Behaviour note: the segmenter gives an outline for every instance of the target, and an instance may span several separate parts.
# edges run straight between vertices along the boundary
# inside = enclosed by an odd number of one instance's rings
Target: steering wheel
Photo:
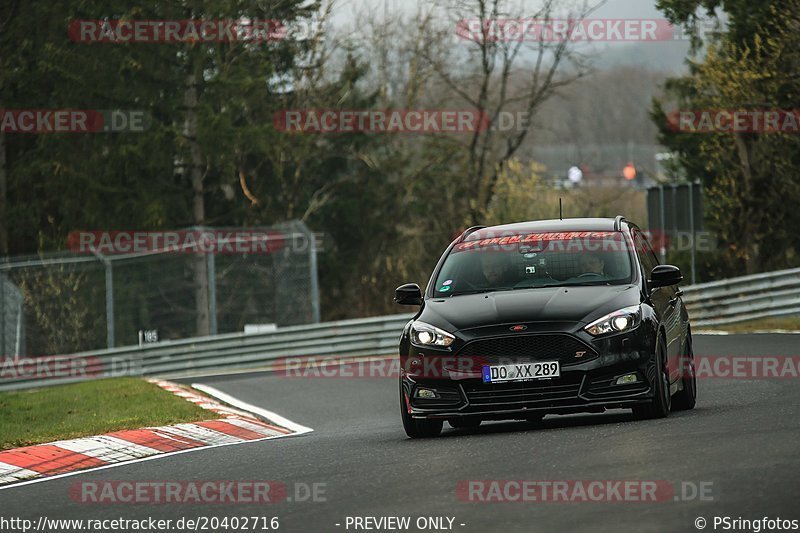
[[[514,288],[519,288],[523,289],[532,288],[536,288],[544,285],[555,284],[559,281],[549,276],[535,279],[540,283],[533,282],[535,281],[531,279],[524,279],[514,285]]]
[[[578,275],[577,278],[594,277],[605,277],[603,276],[605,275],[594,272],[589,272]]]

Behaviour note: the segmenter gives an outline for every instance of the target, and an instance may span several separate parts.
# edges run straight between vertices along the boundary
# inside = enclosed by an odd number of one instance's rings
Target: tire
[[[400,392],[400,408],[402,421],[404,429],[408,437],[413,438],[429,438],[439,436],[443,427],[443,420],[421,420],[412,418],[408,412],[405,394],[401,383],[399,388]]]
[[[455,418],[448,420],[448,424],[453,428],[458,429],[474,429],[479,427],[482,421],[481,419],[477,418]]]
[[[655,354],[656,358],[655,371],[656,372],[654,397],[648,404],[633,406],[633,412],[636,417],[640,419],[651,419],[664,418],[669,415],[671,407],[671,396],[669,390],[669,380],[665,365],[666,357],[664,342],[663,337],[659,334],[656,346]]]
[[[688,333],[686,345],[685,354],[681,361],[682,381],[682,389],[673,396],[672,400],[672,411],[690,410],[695,407],[697,391],[695,370],[691,332]]]

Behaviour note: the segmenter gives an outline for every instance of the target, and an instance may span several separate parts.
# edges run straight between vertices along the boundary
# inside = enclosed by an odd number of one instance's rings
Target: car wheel
[[[681,410],[690,410],[694,408],[696,404],[696,397],[697,391],[694,359],[691,333],[689,333],[687,339],[685,354],[681,361],[682,381],[682,390],[676,393],[672,400],[672,410],[676,411]]]
[[[482,421],[481,419],[477,418],[455,418],[447,420],[449,424],[452,428],[461,429],[474,429],[479,427]]]
[[[407,399],[401,383],[400,386],[400,404],[401,416],[404,429],[408,437],[413,438],[427,438],[439,436],[443,427],[443,420],[421,420],[412,418],[408,410]]]
[[[642,419],[663,418],[668,416],[671,408],[671,399],[668,374],[665,366],[666,356],[663,338],[659,335],[656,346],[655,377],[655,389],[653,399],[648,404],[633,406],[633,412],[636,417]]]

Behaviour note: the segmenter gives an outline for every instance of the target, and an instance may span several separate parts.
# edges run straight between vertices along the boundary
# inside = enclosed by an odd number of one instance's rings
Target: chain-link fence
[[[1,343],[5,355],[51,355],[142,343],[141,331],[148,331],[147,340],[167,340],[241,331],[248,325],[295,325],[319,322],[319,301],[316,260],[320,239],[298,220],[276,226],[244,229],[196,228],[174,232],[123,233],[79,232],[71,236],[70,251],[25,258],[10,258],[0,264]]]
[[[2,322],[0,326],[0,348],[4,351],[1,353],[15,356],[21,355],[24,349],[23,342],[24,329],[23,314],[23,295],[19,288],[4,275],[0,275],[0,315]]]

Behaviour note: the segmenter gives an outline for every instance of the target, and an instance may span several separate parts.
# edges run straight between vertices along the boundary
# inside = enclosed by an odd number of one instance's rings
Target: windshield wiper
[[[498,292],[515,290],[515,288],[507,287],[501,287],[497,288],[473,289],[452,292],[449,296],[451,297],[454,296],[472,294],[477,294],[494,292]]]
[[[527,287],[519,287],[519,289],[527,289],[550,288],[575,287],[578,286],[602,286],[611,285],[611,283],[607,281],[603,281],[601,282],[595,282],[573,283],[549,284],[542,285],[538,285]]]
[[[550,284],[521,287],[505,287],[478,289],[472,289],[452,292],[448,297],[463,295],[479,294],[486,293],[497,292],[546,288],[578,287],[583,286],[611,286],[610,281],[604,280],[603,281],[572,283]]]

